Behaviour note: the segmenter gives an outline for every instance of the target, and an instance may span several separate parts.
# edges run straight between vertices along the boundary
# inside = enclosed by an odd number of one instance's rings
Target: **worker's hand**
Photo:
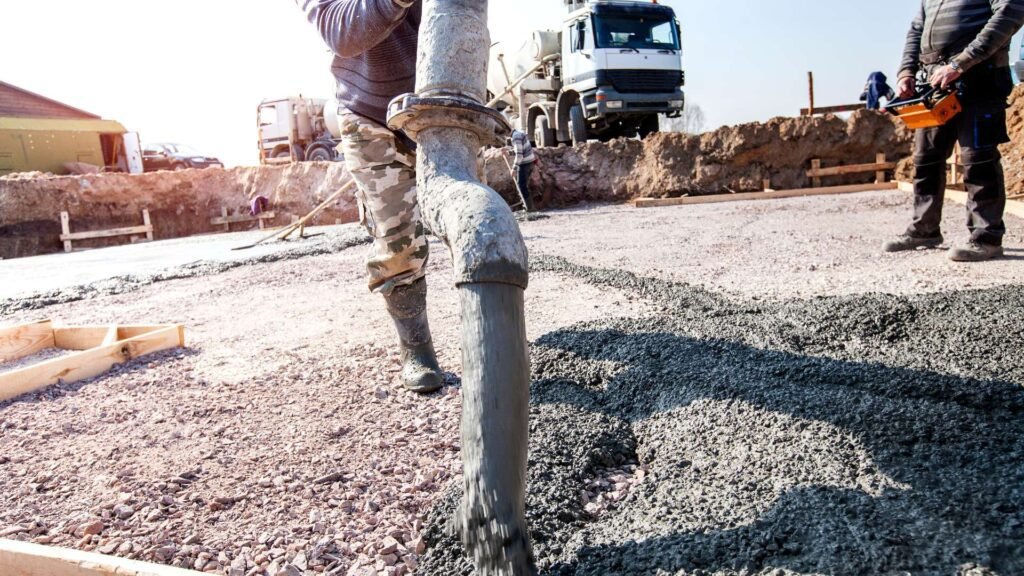
[[[897,89],[897,97],[902,100],[914,96],[916,89],[915,80],[913,76],[906,76],[899,79]]]
[[[950,65],[944,65],[933,72],[928,82],[934,87],[946,89],[961,77],[961,72],[955,69]]]

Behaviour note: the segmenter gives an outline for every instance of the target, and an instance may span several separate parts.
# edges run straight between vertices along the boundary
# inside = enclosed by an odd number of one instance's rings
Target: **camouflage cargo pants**
[[[373,238],[372,248],[366,264],[369,276],[369,286],[372,291],[388,294],[393,288],[411,284],[424,276],[428,255],[428,245],[417,200],[415,164],[416,155],[387,128],[369,119],[342,109],[338,113],[342,140],[339,149],[344,155],[346,167],[357,183],[361,222]]]

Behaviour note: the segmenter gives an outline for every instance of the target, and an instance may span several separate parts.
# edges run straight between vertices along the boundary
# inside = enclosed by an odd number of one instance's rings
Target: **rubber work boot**
[[[443,379],[431,338],[426,309],[426,301],[427,287],[425,279],[421,278],[411,285],[395,287],[385,298],[387,308],[393,319],[398,333],[401,353],[402,371],[401,378],[404,386],[414,392],[424,394],[434,392],[442,387]]]
[[[1004,252],[1003,247],[991,244],[987,244],[971,240],[965,244],[956,246],[950,249],[948,255],[949,259],[955,262],[980,262],[989,260],[1003,256]]]
[[[917,237],[906,234],[902,234],[894,238],[883,243],[881,251],[890,253],[916,250],[919,248],[937,248],[943,243],[944,239],[941,234],[931,237]]]

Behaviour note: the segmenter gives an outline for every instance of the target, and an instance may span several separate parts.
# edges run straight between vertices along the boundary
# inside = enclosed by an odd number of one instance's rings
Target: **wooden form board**
[[[75,353],[6,372],[0,373],[0,402],[62,382],[70,383],[100,375],[118,364],[156,352],[185,346],[184,325],[102,326],[78,326],[54,327],[50,320],[0,329],[0,355],[7,361],[26,357],[48,347],[76,350]]]
[[[225,232],[230,231],[230,224],[235,223],[258,222],[260,230],[265,228],[265,220],[274,219],[276,215],[273,211],[265,212],[255,216],[243,214],[228,216],[228,209],[222,206],[221,216],[210,219],[211,225],[219,226],[223,226]]]
[[[35,354],[47,348],[51,348],[56,346],[54,333],[51,321],[47,320],[38,322],[0,328],[0,362],[7,362]]]
[[[75,550],[0,539],[0,573],[4,576],[201,576],[199,572]]]
[[[808,116],[839,113],[846,112],[851,112],[867,108],[864,103],[857,103],[859,104],[854,104],[831,106],[810,109],[806,108],[800,110],[800,116]]]
[[[1007,200],[1004,213],[1009,214],[1024,219],[1024,202],[1013,200]],[[966,205],[969,198],[969,193],[962,191],[947,189],[945,192],[945,198],[949,199],[959,204]],[[913,184],[908,182],[900,182],[898,186],[898,190],[913,193]]]
[[[142,226],[116,228],[112,229],[72,233],[70,229],[70,217],[67,211],[62,211],[60,216],[61,220],[62,232],[60,239],[64,245],[65,252],[71,252],[73,249],[72,242],[77,241],[91,239],[121,236],[145,234],[148,241],[153,241],[153,228],[147,208],[142,211],[143,222]]]
[[[790,198],[810,196],[830,195],[896,189],[897,185],[894,181],[880,184],[864,184],[788,190],[779,190],[734,194],[725,194],[655,199],[642,199],[635,202],[636,208],[646,208],[731,202],[745,200],[756,200]]]
[[[876,162],[867,164],[857,164],[823,168],[820,159],[811,159],[812,169],[807,172],[807,176],[811,178],[813,187],[822,187],[821,177],[843,175],[871,172],[875,172],[877,185],[887,181],[887,171],[895,169],[898,165],[893,162],[887,162],[884,154],[880,153],[876,155]]]

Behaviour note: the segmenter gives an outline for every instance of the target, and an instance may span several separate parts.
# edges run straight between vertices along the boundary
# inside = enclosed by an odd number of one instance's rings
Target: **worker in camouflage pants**
[[[416,198],[415,154],[410,141],[386,128],[387,107],[392,98],[414,90],[418,32],[422,11],[419,0],[294,0],[334,54],[331,69],[336,81],[341,135],[339,149],[344,155],[347,167],[357,184],[361,220],[374,239],[367,263],[370,290],[383,296],[398,333],[402,365],[402,384],[409,389],[423,394],[442,387],[442,374],[437,361],[427,320],[425,268],[428,256],[428,247]]]

